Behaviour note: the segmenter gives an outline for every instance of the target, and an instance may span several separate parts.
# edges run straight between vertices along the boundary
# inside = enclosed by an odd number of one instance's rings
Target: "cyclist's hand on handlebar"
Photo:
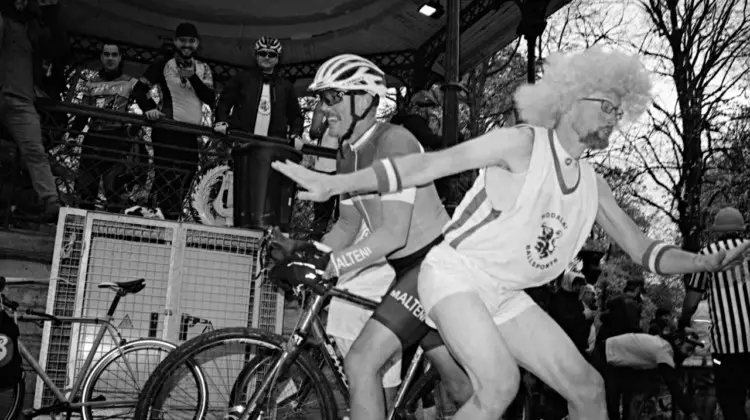
[[[285,259],[296,252],[310,249],[315,249],[315,247],[311,242],[293,239],[286,237],[276,226],[270,233],[270,254],[272,259],[277,262]]]

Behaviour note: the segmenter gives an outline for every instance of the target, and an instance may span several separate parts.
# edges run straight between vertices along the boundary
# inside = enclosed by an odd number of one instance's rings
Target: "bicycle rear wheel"
[[[149,379],[139,399],[133,420],[145,420],[181,418],[204,419],[224,419],[233,407],[244,404],[283,352],[282,348],[286,341],[283,337],[254,329],[242,328],[225,328],[203,334],[190,340],[168,356]],[[263,402],[263,415],[254,418],[311,418],[325,420],[336,420],[336,406],[331,389],[323,373],[304,351],[285,372],[279,372]],[[195,405],[188,394],[186,402],[180,400],[186,397],[179,392],[186,361],[195,363],[203,374],[208,387],[208,406],[201,412],[196,412]],[[299,413],[303,409],[309,408],[315,413],[309,414]],[[298,401],[304,396],[308,401]]]
[[[84,420],[90,420],[101,418],[131,420],[134,413],[139,394],[149,377],[157,367],[177,346],[166,341],[151,339],[143,339],[134,341],[113,349],[104,355],[93,367],[85,380],[81,395],[81,401],[84,405],[81,413]],[[206,396],[200,392],[193,397],[198,401],[205,400]],[[198,374],[193,374],[194,381],[199,381]],[[200,386],[196,385],[196,389],[201,390]]]
[[[16,420],[18,416],[23,408],[25,393],[25,375],[23,375],[20,381],[12,387],[0,389],[0,420]]]

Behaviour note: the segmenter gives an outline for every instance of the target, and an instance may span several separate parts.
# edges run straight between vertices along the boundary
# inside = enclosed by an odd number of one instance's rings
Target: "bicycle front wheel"
[[[250,328],[225,328],[203,334],[183,344],[160,365],[146,384],[139,400],[133,420],[178,419],[222,419],[237,415],[245,409],[237,410],[237,406],[242,406],[253,394],[283,353],[284,337]],[[331,388],[322,372],[304,351],[286,370],[275,376],[261,404],[261,413],[252,418],[288,418],[336,420],[336,406]],[[206,380],[209,398],[207,408],[200,413],[195,410],[194,397],[181,391],[186,362],[195,363]]]
[[[175,349],[176,345],[165,341],[152,339],[143,339],[130,342],[113,349],[104,355],[93,367],[85,380],[81,395],[82,409],[82,416],[84,420],[103,418],[130,420],[134,413],[139,394],[149,377],[159,364]],[[205,399],[205,395],[198,394],[193,397],[197,400]],[[197,375],[192,376],[197,382]],[[200,390],[199,386],[195,387]]]

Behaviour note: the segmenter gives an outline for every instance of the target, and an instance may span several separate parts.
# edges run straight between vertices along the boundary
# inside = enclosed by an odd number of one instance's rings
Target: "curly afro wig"
[[[520,117],[529,124],[547,128],[554,128],[564,113],[568,111],[575,102],[596,92],[612,93],[621,100],[623,109],[627,118],[632,121],[636,119],[646,110],[652,99],[651,91],[652,85],[649,74],[637,56],[617,51],[605,51],[597,46],[578,53],[565,55],[558,53],[551,55],[547,61],[543,78],[535,84],[527,84],[520,87],[514,96]]]

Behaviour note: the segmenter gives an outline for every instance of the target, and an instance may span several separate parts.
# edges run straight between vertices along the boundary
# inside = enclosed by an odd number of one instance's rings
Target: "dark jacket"
[[[602,341],[613,336],[630,333],[642,333],[643,331],[640,325],[642,308],[642,304],[639,299],[623,294],[612,299],[607,305],[606,311],[601,314],[602,325],[597,336],[597,341]]]
[[[258,106],[260,101],[264,76],[260,69],[253,69],[236,74],[231,78],[221,93],[216,109],[216,122],[228,122],[230,129],[244,131],[250,133],[254,132]],[[301,135],[303,131],[303,118],[297,95],[292,84],[287,80],[277,75],[272,75],[269,80],[271,87],[271,119],[268,132],[269,137],[287,138],[287,125],[291,135]]]
[[[569,292],[564,290],[558,290],[550,299],[548,310],[549,314],[560,326],[563,330],[571,339],[582,354],[586,354],[591,323],[587,321],[583,312],[584,308],[583,304],[580,300],[578,293]]]
[[[24,25],[26,29],[26,35],[31,47],[30,55],[32,72],[31,73],[33,85],[41,86],[44,81],[44,70],[42,66],[42,59],[54,61],[68,53],[69,49],[67,32],[57,19],[58,5],[40,8],[36,0],[29,0],[26,9],[18,12],[15,8],[13,0],[0,0],[0,13],[4,21],[3,31],[0,35],[0,66],[13,66],[12,60],[5,57],[2,50],[5,43],[13,42],[12,37],[17,35],[11,32],[10,26],[14,23]],[[13,79],[14,74],[8,74],[5,68],[0,68],[0,86],[5,85],[12,86],[25,81]]]

